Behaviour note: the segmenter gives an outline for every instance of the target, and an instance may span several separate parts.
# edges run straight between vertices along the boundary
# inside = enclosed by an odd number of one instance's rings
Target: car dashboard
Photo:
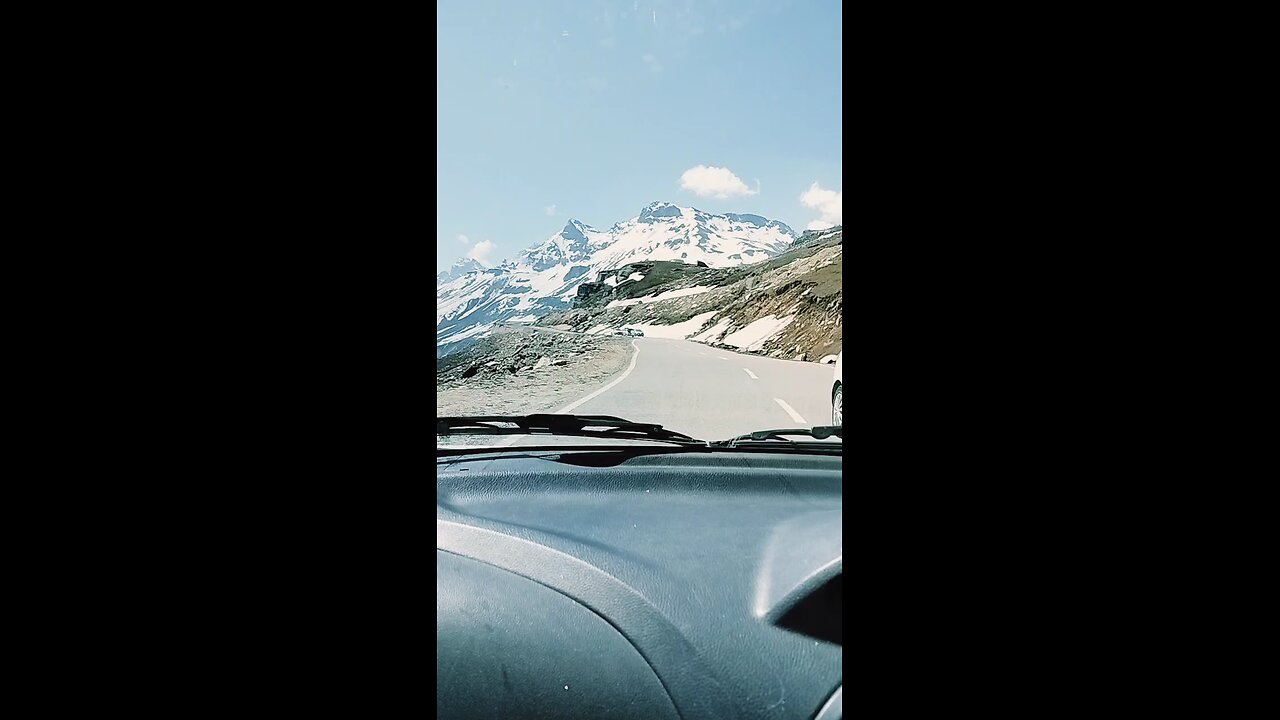
[[[840,718],[842,711],[842,482],[839,456],[772,452],[677,452],[662,455],[628,451],[511,449],[504,453],[437,458],[437,716],[444,718]]]

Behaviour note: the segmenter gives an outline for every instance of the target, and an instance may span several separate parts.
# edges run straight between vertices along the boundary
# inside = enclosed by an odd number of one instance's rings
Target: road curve
[[[611,415],[638,422],[651,422],[704,440],[722,439],[760,429],[830,425],[831,415],[830,398],[833,366],[739,354],[683,340],[637,337],[635,364],[622,379],[585,402],[557,411],[583,415]]]

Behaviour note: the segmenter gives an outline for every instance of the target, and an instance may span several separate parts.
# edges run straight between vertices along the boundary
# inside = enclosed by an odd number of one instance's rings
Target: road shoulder
[[[488,338],[484,343],[464,351],[468,355],[437,366],[437,416],[480,415],[514,415],[557,411],[571,404],[579,404],[618,379],[634,365],[635,347],[629,340],[607,336],[586,336],[568,333],[512,332]]]

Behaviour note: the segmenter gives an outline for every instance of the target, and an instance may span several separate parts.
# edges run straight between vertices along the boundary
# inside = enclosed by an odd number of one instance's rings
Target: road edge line
[[[635,350],[630,363],[626,370],[617,378],[611,382],[588,395],[554,412],[553,414],[564,414],[597,397],[618,384],[629,376],[636,365],[638,357],[640,351],[635,340],[631,340],[631,345]]]
[[[634,368],[639,354],[639,349],[634,340],[630,343],[635,350],[629,365],[623,374],[608,384],[583,398],[553,412],[552,414],[563,414],[600,395],[626,378]],[[524,435],[513,435],[500,442],[494,444],[494,446],[511,446],[520,440],[532,436]]]

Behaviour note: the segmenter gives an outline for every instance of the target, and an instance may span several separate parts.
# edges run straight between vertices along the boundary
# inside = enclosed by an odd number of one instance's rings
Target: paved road
[[[831,424],[830,396],[833,366],[782,360],[734,353],[683,340],[638,337],[633,341],[638,351],[633,369],[620,381],[585,402],[557,411],[590,415],[611,415],[639,422],[652,422],[703,439],[723,439],[754,430]],[[584,397],[592,389],[584,388]]]

